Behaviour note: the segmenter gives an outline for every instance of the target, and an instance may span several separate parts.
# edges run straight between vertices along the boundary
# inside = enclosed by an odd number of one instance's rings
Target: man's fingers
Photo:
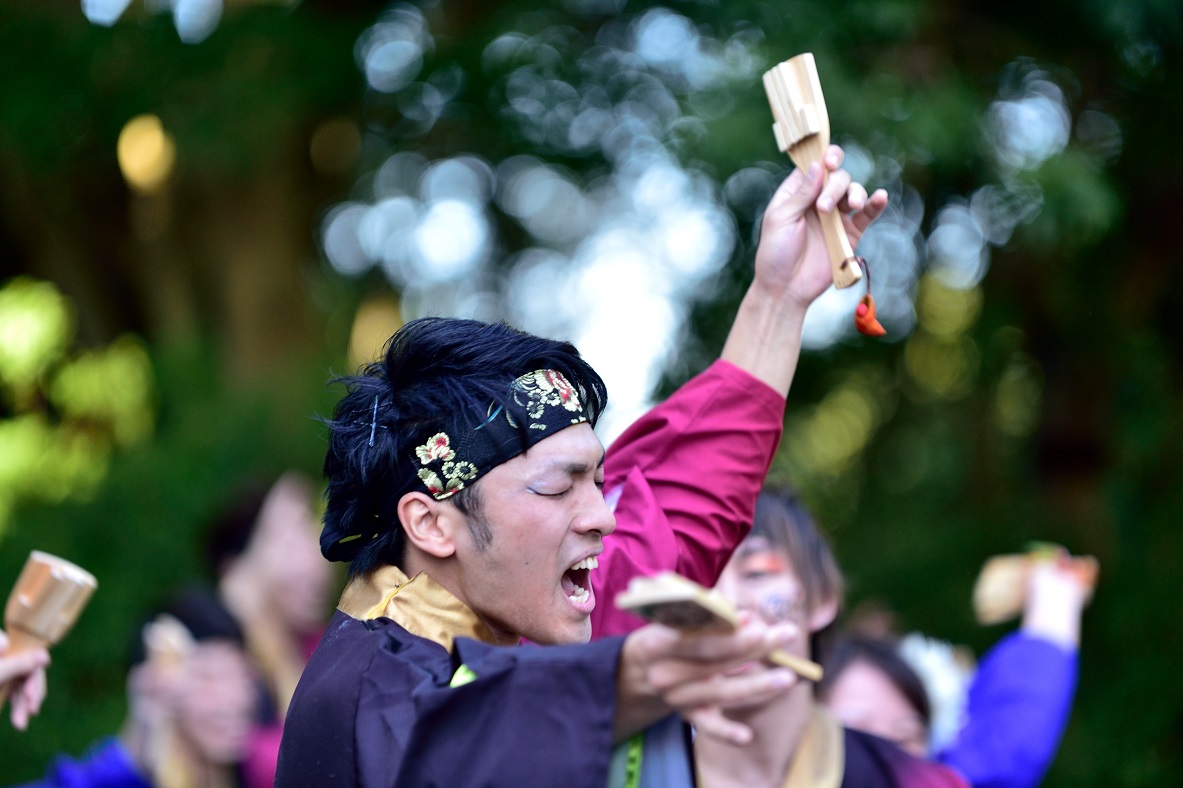
[[[718,669],[720,663],[737,664],[754,659],[759,659],[772,650],[790,644],[799,635],[799,630],[794,624],[786,622],[770,627],[751,624],[743,626],[737,631],[725,633],[678,633],[667,629],[665,633],[655,631],[650,654],[654,662],[664,659],[706,664],[713,669]]]
[[[44,649],[37,649],[0,657],[0,686],[10,681],[30,674],[34,671],[44,667],[49,664],[49,655]]]
[[[734,648],[739,644],[747,648],[761,641],[761,634],[749,627],[733,633],[698,633],[690,634],[659,624],[650,624],[636,631],[632,636],[647,665],[665,659],[710,659],[716,650],[726,651],[729,647]]]
[[[851,185],[851,176],[846,170],[838,170],[831,173],[819,197],[816,202],[818,210],[824,212],[829,212],[845,197]]]
[[[837,170],[844,159],[844,151],[840,146],[831,144],[827,148],[823,156],[823,159],[828,169],[831,171]]]
[[[47,687],[46,674],[44,668],[40,668],[28,677],[24,683],[21,694],[25,697],[29,714],[34,715],[39,713],[46,694]]]
[[[22,731],[26,730],[28,723],[29,715],[27,701],[22,691],[21,682],[15,682],[8,690],[11,703],[10,719],[12,724],[15,729]]]
[[[852,182],[849,186],[845,194],[840,197],[838,203],[838,210],[843,213],[849,214],[862,210],[866,204],[868,197],[865,187],[860,183]]]
[[[824,211],[831,210],[843,197],[850,183],[850,175],[840,168],[845,153],[840,146],[830,145],[824,153],[821,162],[811,163],[805,172],[795,169],[776,191],[765,215],[766,221],[785,223],[798,219],[813,205]]]
[[[704,735],[719,739],[734,745],[747,745],[753,738],[753,732],[748,726],[730,719],[725,716],[720,709],[712,707],[704,707],[688,713],[685,718],[695,726],[696,735]]]
[[[679,708],[701,705],[706,702],[726,701],[731,698],[728,687],[715,696],[706,688],[710,682],[724,680],[727,673],[745,664],[760,661],[772,650],[789,646],[799,635],[799,628],[791,623],[785,622],[769,628],[761,624],[748,624],[736,632],[723,634],[683,633],[658,625],[650,625],[630,635],[639,653],[645,684],[655,693]],[[670,693],[678,689],[682,694],[672,697]],[[735,691],[742,695],[745,690],[740,686]],[[683,688],[697,686],[697,690]]]
[[[685,683],[668,691],[664,696],[668,704],[681,709],[714,706],[722,708],[766,702],[792,688],[797,682],[796,676],[790,671],[782,668],[768,669],[759,668],[742,674],[731,676],[716,674],[702,680]]]
[[[878,189],[867,198],[861,210],[857,210],[849,217],[853,226],[860,234],[883,213],[888,203],[888,195],[884,189]]]
[[[765,213],[765,227],[786,225],[800,218],[816,201],[824,184],[823,169],[816,161],[804,172],[795,169],[776,191]]]

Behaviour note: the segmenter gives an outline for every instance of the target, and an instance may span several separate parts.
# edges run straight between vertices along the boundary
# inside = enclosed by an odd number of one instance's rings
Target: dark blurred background
[[[868,342],[852,332],[853,291],[829,294],[815,308],[773,478],[799,488],[833,538],[856,604],[874,601],[891,607],[901,625],[983,651],[1006,630],[974,625],[969,602],[974,577],[985,558],[1043,538],[1100,559],[1100,583],[1084,621],[1079,701],[1047,785],[1183,785],[1182,486],[1174,481],[1183,460],[1179,239],[1183,154],[1176,125],[1183,19],[1174,0],[995,2],[895,0],[641,2],[628,0],[383,3],[160,0],[37,4],[0,1],[0,585],[12,582],[31,548],[57,553],[93,571],[101,586],[73,632],[55,651],[46,708],[24,735],[0,724],[0,781],[35,778],[57,751],[77,755],[123,720],[127,652],[140,617],[178,583],[203,577],[201,530],[240,482],[293,468],[318,473],[325,415],[337,395],[327,381],[372,357],[400,321],[425,314],[475,315],[574,340],[604,373],[617,407],[604,426],[605,439],[716,355],[749,275],[760,210],[790,165],[775,148],[760,74],[803,50],[815,53],[834,133],[856,177],[890,191],[893,209],[864,241],[887,338]]]

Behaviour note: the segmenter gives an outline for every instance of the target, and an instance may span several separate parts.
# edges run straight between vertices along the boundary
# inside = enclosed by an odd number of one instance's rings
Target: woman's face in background
[[[866,661],[857,660],[850,663],[837,678],[829,692],[824,705],[843,726],[872,734],[896,743],[904,750],[919,757],[926,757],[928,732],[920,715],[903,694],[883,671]]]

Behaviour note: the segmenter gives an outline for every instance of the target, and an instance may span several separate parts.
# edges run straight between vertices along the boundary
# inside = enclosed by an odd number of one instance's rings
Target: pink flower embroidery
[[[528,373],[515,381],[515,387],[519,393],[525,396],[526,402],[517,401],[522,404],[531,419],[540,419],[548,408],[561,405],[565,409],[572,412],[582,412],[582,406],[577,392],[559,371],[551,369],[543,369]],[[546,429],[541,425],[536,427],[532,423],[531,428]]]
[[[577,393],[565,376],[553,369],[543,370],[543,380],[541,381],[543,388],[551,390],[558,398],[558,402],[551,400],[555,404],[561,403],[565,409],[572,411],[581,410],[581,404]]]
[[[450,440],[446,433],[441,432],[433,436],[423,445],[415,448],[416,454],[422,465],[437,459],[449,461],[455,457],[455,453],[450,447]]]

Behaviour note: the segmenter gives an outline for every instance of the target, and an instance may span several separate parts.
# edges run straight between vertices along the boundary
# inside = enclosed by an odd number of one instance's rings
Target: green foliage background
[[[1183,682],[1179,682],[1183,490],[1175,481],[1183,452],[1178,204],[1183,158],[1175,129],[1183,85],[1179,64],[1183,18],[1168,0],[1048,3],[836,0],[832,2],[668,2],[709,35],[754,31],[767,65],[803,50],[816,53],[834,130],[902,166],[900,179],[924,200],[926,230],[943,204],[1002,178],[983,127],[990,104],[1021,62],[1055,74],[1074,122],[1086,111],[1103,112],[1118,121],[1120,152],[1100,151],[1078,132],[1063,151],[1023,175],[1043,191],[1040,212],[993,253],[978,316],[962,333],[978,358],[968,391],[941,397],[917,384],[906,355],[914,337],[878,344],[850,341],[803,356],[774,479],[798,485],[830,532],[851,584],[851,602],[886,600],[906,627],[984,650],[1003,633],[974,626],[968,609],[971,584],[983,559],[1039,538],[1100,558],[1101,581],[1084,623],[1081,686],[1069,731],[1046,785],[1177,785],[1183,782]],[[54,281],[76,306],[80,347],[102,347],[127,331],[145,338],[156,373],[156,429],[151,441],[115,453],[99,488],[56,505],[25,499],[0,540],[0,578],[14,578],[30,548],[52,551],[82,563],[100,578],[100,591],[71,636],[56,650],[46,711],[23,736],[0,724],[0,781],[33,779],[57,751],[78,755],[97,737],[117,731],[124,711],[123,678],[130,634],[139,617],[171,587],[203,574],[197,546],[202,523],[237,481],[294,467],[316,472],[322,448],[314,416],[331,408],[330,374],[343,370],[349,325],[358,301],[387,287],[376,274],[346,281],[330,272],[315,245],[320,219],[331,205],[362,190],[354,181],[397,149],[433,157],[472,152],[493,160],[528,151],[590,180],[610,167],[602,157],[540,146],[503,114],[504,75],[482,67],[481,52],[495,37],[514,30],[555,44],[554,77],[573,77],[576,59],[610,29],[639,18],[657,3],[440,2],[422,7],[434,39],[423,73],[462,68],[465,85],[430,132],[406,125],[396,95],[369,93],[354,61],[354,42],[383,10],[372,3],[309,2],[291,7],[232,5],[214,34],[198,45],[181,45],[168,19],[135,5],[111,30],[89,25],[74,6],[0,5],[0,280],[23,274]],[[687,115],[698,113],[707,133],[671,140],[682,162],[721,181],[755,162],[776,162],[762,88],[756,83],[677,95]],[[178,156],[164,230],[144,240],[145,201],[126,190],[114,160],[115,139],[128,117],[154,111],[176,137]],[[836,470],[802,466],[801,440],[831,393],[854,383],[873,396],[877,415],[867,442]],[[693,328],[663,386],[667,392],[717,353],[750,269],[752,218],[736,215],[742,241],[712,297],[695,305]],[[327,175],[309,165],[308,138],[321,122],[346,117],[366,132],[356,167]],[[1000,392],[1019,361],[1037,386],[1038,420],[1026,435],[1007,434],[996,419]],[[507,217],[500,217],[506,253],[528,242]],[[0,419],[16,416],[18,406],[6,398]]]

